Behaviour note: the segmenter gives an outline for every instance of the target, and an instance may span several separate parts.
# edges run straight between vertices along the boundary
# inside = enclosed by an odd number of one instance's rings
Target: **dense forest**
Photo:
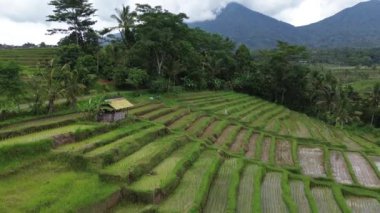
[[[93,29],[96,9],[86,0],[67,3],[63,0],[52,0],[49,4],[55,7],[53,14],[47,17],[47,21],[65,23],[69,27],[61,29],[50,29],[49,33],[64,33],[68,34],[59,43],[56,57],[47,63],[39,64],[39,70],[26,83],[20,78],[21,67],[14,63],[4,63],[0,65],[0,92],[8,97],[8,101],[2,103],[2,114],[14,110],[21,102],[23,91],[31,90],[35,93],[28,100],[33,103],[33,113],[54,112],[54,102],[60,97],[66,98],[68,106],[76,107],[77,97],[90,91],[99,79],[113,82],[118,89],[147,89],[154,93],[177,92],[184,90],[233,90],[254,95],[322,119],[332,124],[340,126],[352,124],[380,126],[380,84],[376,85],[370,94],[359,94],[348,86],[343,86],[332,74],[309,68],[309,61],[316,60],[315,52],[310,53],[303,47],[280,42],[275,49],[253,53],[244,45],[237,46],[233,41],[218,35],[207,33],[199,29],[192,29],[184,22],[188,16],[184,14],[174,14],[160,7],[138,4],[133,12],[129,6],[120,7],[111,17],[115,20],[115,26],[98,32]],[[334,54],[337,61],[352,60],[363,60],[360,53],[346,56],[344,51],[332,51],[327,54]],[[378,51],[373,50],[374,56],[368,63],[372,64],[378,61]],[[42,106],[45,101],[49,102],[47,110]],[[121,36],[111,36],[117,30]],[[353,61],[353,65],[366,63]],[[328,59],[319,58],[320,62],[324,62]]]
[[[311,50],[311,61],[315,63],[337,64],[345,66],[363,66],[374,67],[380,63],[380,48],[363,49],[355,48],[339,48],[337,49],[319,49]]]

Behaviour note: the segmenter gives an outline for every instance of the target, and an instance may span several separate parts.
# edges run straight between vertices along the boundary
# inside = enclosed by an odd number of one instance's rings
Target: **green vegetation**
[[[198,143],[188,143],[179,149],[169,156],[152,170],[150,174],[145,175],[140,179],[131,185],[129,189],[139,194],[142,193],[147,193],[154,194],[154,191],[160,189],[160,192],[164,194],[164,195],[168,195],[173,185],[178,184],[180,178],[186,170],[189,164],[196,160],[200,153],[200,148]]]
[[[282,173],[270,172],[265,175],[261,190],[261,204],[263,212],[287,212],[288,210],[286,205],[282,198],[283,193],[284,193],[282,188],[281,185],[281,179]]]
[[[220,164],[220,160],[214,151],[204,151],[201,155],[197,161],[189,169],[184,175],[182,179],[180,184],[170,197],[160,205],[159,209],[163,211],[171,211],[180,212],[200,209],[204,202],[204,198],[206,197],[214,175]]]
[[[1,140],[0,185],[14,176],[14,182],[8,182],[14,186],[20,181],[19,177],[27,175],[28,171],[44,174],[41,168],[49,165],[58,167],[70,176],[67,181],[87,177],[83,187],[108,187],[100,189],[83,190],[80,195],[73,193],[81,202],[74,202],[67,198],[71,204],[62,208],[72,210],[87,210],[96,209],[122,211],[197,212],[201,211],[242,212],[282,211],[296,212],[301,208],[316,212],[323,210],[348,212],[353,208],[345,202],[347,194],[358,197],[368,197],[378,199],[377,190],[379,186],[376,168],[366,153],[377,156],[379,152],[372,133],[366,133],[360,137],[354,132],[333,127],[292,111],[283,117],[277,114],[283,107],[255,98],[253,102],[260,102],[269,114],[262,112],[257,115],[263,125],[274,119],[287,120],[288,135],[279,130],[268,131],[249,122],[243,122],[244,116],[234,118],[218,110],[208,110],[221,107],[220,102],[226,108],[240,108],[251,101],[247,96],[236,93],[228,93],[228,99],[224,97],[224,92],[201,92],[174,96],[166,95],[153,102],[148,101],[149,94],[136,99],[137,103],[130,111],[130,118],[122,122],[108,125],[81,121],[87,117],[76,114],[60,114],[48,117],[38,116],[32,119],[17,119],[3,123],[4,132],[24,130],[30,131],[21,136]],[[51,197],[39,196],[49,204],[42,205],[41,200],[28,202],[20,198],[23,203],[19,208],[30,210],[49,211],[61,207],[61,202],[49,200],[60,196],[63,186],[55,184],[52,188],[47,189]],[[360,182],[348,183],[342,185],[333,178],[332,173],[341,166],[341,162],[347,162],[347,175],[353,179],[359,178]],[[75,140],[68,144],[63,144],[54,148],[49,138],[72,131]],[[33,195],[46,192],[33,185],[25,193]],[[74,123],[55,128],[50,126],[74,118],[79,120]],[[67,176],[53,173],[47,180],[55,183]],[[193,107],[191,111],[183,106],[194,96]],[[200,98],[206,100],[212,96],[213,102],[207,105],[199,104]],[[342,158],[337,158],[332,155],[337,152],[342,153]],[[308,130],[310,134],[304,134],[300,127]],[[364,171],[359,171],[356,164],[360,164]],[[9,202],[5,208],[13,208]],[[324,131],[313,131],[314,127]],[[247,100],[243,102],[236,102],[240,99]],[[40,130],[45,127],[50,129]]]
[[[17,63],[23,66],[26,66],[30,71],[30,68],[36,68],[37,65],[50,60],[54,57],[57,50],[58,49],[52,48],[29,48],[27,49],[1,49],[0,52],[0,61],[12,61]]]
[[[338,205],[337,204],[334,198],[334,196],[331,189],[327,187],[315,187],[311,189],[313,195],[318,206],[318,209],[323,212],[342,212]]]
[[[106,167],[102,173],[103,176],[107,176],[118,177],[123,180],[134,180],[141,175],[146,171],[148,171],[155,166],[158,162],[162,160],[168,155],[180,146],[185,142],[187,142],[187,139],[180,135],[170,135],[151,143],[143,147],[131,155],[127,157],[122,159],[114,164]]]
[[[26,135],[3,140],[0,144],[0,149],[4,147],[9,146],[20,144],[26,144],[36,142],[42,140],[51,138],[52,136],[59,135],[67,133],[73,133],[76,131],[84,130],[88,129],[92,129],[96,127],[97,127],[97,125],[91,124],[73,124],[67,126],[43,131],[30,134]]]
[[[275,49],[253,53],[243,45],[237,46],[228,39],[188,27],[185,14],[173,14],[163,8],[137,4],[135,11],[124,5],[111,17],[116,21],[114,27],[97,32],[93,29],[96,10],[88,0],[71,2],[64,0],[52,0],[48,3],[55,8],[47,21],[63,23],[67,28],[49,30],[51,34],[63,32],[67,33],[55,49],[11,50],[0,53],[0,61],[6,54],[17,63],[5,60],[0,65],[0,212],[240,212],[350,212],[357,209],[373,210],[379,207],[380,174],[373,160],[380,156],[378,127],[380,123],[380,84],[376,84],[366,93],[359,93],[348,85],[354,81],[341,81],[346,73],[338,70],[328,72],[308,65],[308,51],[303,47],[280,42]],[[126,120],[111,124],[94,122],[101,102],[113,97],[126,97],[135,105],[129,108]],[[32,72],[25,72],[24,66],[34,66],[20,57],[31,57],[40,66]],[[103,40],[115,30],[120,32],[120,39],[112,38],[103,45],[99,45],[100,36]],[[376,69],[364,71],[369,75],[360,80],[369,80],[378,75]],[[46,61],[54,51],[53,60]]]
[[[236,212],[252,212],[253,210],[254,193],[258,190],[256,185],[254,185],[255,180],[254,182],[255,177],[259,175],[259,167],[258,167],[254,165],[247,165],[241,175],[242,175],[239,187]]]
[[[57,163],[53,163],[45,162],[43,165],[28,169],[18,174],[2,178],[0,182],[0,199],[2,204],[0,207],[1,212],[22,212],[29,211],[48,212],[69,211],[86,207],[86,206],[100,201],[106,198],[119,189],[117,186],[101,182],[97,176],[89,173],[75,172],[68,170],[63,166]]]

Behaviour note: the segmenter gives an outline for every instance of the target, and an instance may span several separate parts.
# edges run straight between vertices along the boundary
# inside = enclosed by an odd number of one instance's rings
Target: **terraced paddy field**
[[[171,96],[164,96],[159,100],[150,100],[149,96],[130,100],[136,105],[129,110],[130,115],[125,121],[111,124],[86,121],[83,113],[64,114],[43,118],[30,119],[1,126],[0,153],[0,212],[380,212],[380,180],[379,167],[380,151],[375,142],[375,136],[367,133],[359,134],[333,127],[282,107],[257,98],[231,92],[218,92],[204,91]]]
[[[31,67],[36,67],[38,63],[45,61],[51,60],[55,55],[56,49],[54,48],[30,48],[26,49],[12,49],[0,50],[0,61],[12,61],[24,66]]]

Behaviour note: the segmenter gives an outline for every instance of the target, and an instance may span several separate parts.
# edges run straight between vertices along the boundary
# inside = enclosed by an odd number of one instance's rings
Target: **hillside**
[[[35,68],[39,62],[40,62],[52,59],[54,57],[56,50],[55,48],[24,48],[26,49],[20,48],[16,48],[14,49],[4,49],[0,50],[0,61],[13,61],[21,65],[28,67]]]
[[[295,27],[289,24],[285,23],[248,9],[243,6],[236,3],[231,3],[218,14],[215,20],[193,23],[189,26],[198,27],[208,32],[217,33],[229,37],[239,43],[244,43],[254,49],[273,48],[277,40],[285,41],[294,44],[302,44],[310,47],[323,48],[359,47],[363,48],[368,47],[380,47],[380,1],[376,0],[371,1],[360,3],[352,8],[348,8],[340,12],[333,16],[316,23],[300,27]]]
[[[375,144],[376,136],[366,133],[358,134],[333,127],[278,105],[253,97],[232,92],[212,92],[206,91],[162,97],[158,100],[151,100],[150,96],[135,97],[125,94],[136,105],[129,110],[130,118],[118,124],[109,125],[83,121],[83,114],[79,113],[30,118],[24,121],[19,120],[0,122],[0,166],[0,212],[28,212],[33,211],[46,212],[69,211],[92,212],[104,212],[111,209],[115,212],[297,212],[302,208],[302,212],[376,212],[380,207],[380,171],[380,147]],[[70,135],[69,143],[53,143],[51,136]]]
[[[252,11],[237,3],[229,3],[226,7],[217,17],[215,20],[195,23],[191,23],[190,26],[194,27],[198,27],[206,31],[214,33],[219,33],[239,42],[244,43],[252,47],[258,48],[275,47],[277,40],[290,41],[288,42],[295,43],[299,42],[297,29],[291,25],[277,20],[254,11]]]
[[[298,28],[301,32],[305,33],[309,37],[305,40],[305,44],[314,47],[326,48],[341,47],[379,47],[380,43],[380,1],[376,0],[372,0],[372,1],[360,3],[353,7],[345,9],[333,16],[316,23]]]

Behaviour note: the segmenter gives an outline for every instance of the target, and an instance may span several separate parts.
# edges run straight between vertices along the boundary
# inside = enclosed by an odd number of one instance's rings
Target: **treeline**
[[[332,64],[347,66],[362,66],[375,67],[380,64],[380,48],[363,49],[353,48],[342,48],[338,49],[316,49],[311,51],[311,61],[315,63],[319,63]]]
[[[112,17],[115,21],[115,27],[96,32],[92,27],[95,23],[92,19],[96,11],[88,1],[78,1],[74,4],[68,4],[63,0],[54,0],[49,3],[55,7],[54,14],[48,17],[48,21],[68,23],[68,28],[48,30],[52,33],[64,32],[69,35],[60,41],[57,57],[49,64],[41,68],[41,72],[34,76],[33,91],[41,91],[41,95],[34,95],[36,113],[43,100],[49,100],[49,111],[54,111],[54,102],[60,95],[67,98],[69,106],[75,107],[78,95],[92,88],[96,79],[107,79],[113,82],[117,88],[148,89],[153,92],[177,92],[182,89],[191,90],[233,90],[254,95],[322,119],[332,124],[343,125],[356,123],[380,126],[380,85],[376,86],[371,94],[360,95],[350,87],[342,86],[332,74],[310,69],[307,63],[310,59],[310,53],[303,47],[279,42],[276,49],[253,53],[244,45],[238,46],[228,39],[196,29],[189,28],[183,21],[187,18],[185,14],[173,14],[159,7],[138,4],[134,12],[127,5],[117,10]],[[105,46],[99,46],[99,38],[104,41],[108,33],[118,30],[120,39],[113,39]]]

